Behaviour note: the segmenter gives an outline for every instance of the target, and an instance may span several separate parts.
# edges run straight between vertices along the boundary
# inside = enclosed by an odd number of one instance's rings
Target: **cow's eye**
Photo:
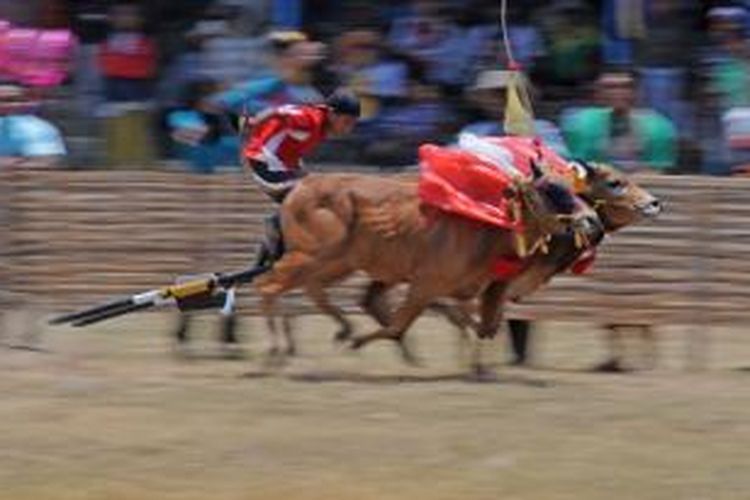
[[[626,189],[625,183],[621,180],[617,179],[609,180],[606,184],[608,189],[614,194],[619,196],[624,194]]]

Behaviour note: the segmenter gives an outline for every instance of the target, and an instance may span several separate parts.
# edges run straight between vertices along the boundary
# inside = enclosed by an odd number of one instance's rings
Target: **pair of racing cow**
[[[478,374],[487,373],[481,361],[481,340],[493,338],[500,326],[505,302],[528,296],[557,274],[570,269],[578,273],[592,263],[596,247],[607,234],[661,212],[661,202],[611,166],[563,159],[536,139],[519,137],[479,138],[465,135],[455,147],[425,145],[420,148],[420,172],[386,177],[356,174],[326,174],[305,176],[284,200],[280,208],[281,232],[287,250],[278,260],[235,273],[212,275],[149,291],[55,318],[51,323],[82,326],[159,305],[176,303],[184,311],[224,304],[225,312],[233,309],[235,285],[254,281],[271,334],[271,360],[294,352],[294,338],[285,326],[286,346],[282,348],[276,308],[277,298],[289,291],[301,288],[320,310],[335,319],[341,327],[335,338],[358,349],[379,338],[397,341],[406,360],[414,359],[402,340],[411,323],[427,308],[436,308],[461,327],[472,329],[480,340],[475,344],[474,366]],[[361,302],[363,308],[381,327],[369,335],[353,337],[351,325],[341,309],[329,300],[327,289],[356,272],[364,272],[371,280]],[[409,288],[403,300],[393,309],[386,300],[387,291],[402,283]]]
[[[287,252],[254,282],[271,335],[271,353],[294,353],[294,340],[286,328],[286,346],[282,346],[276,307],[277,299],[288,291],[301,288],[320,310],[335,319],[341,327],[335,337],[357,349],[379,338],[397,341],[406,360],[414,360],[402,340],[408,328],[425,309],[437,305],[456,323],[474,329],[478,339],[492,339],[500,327],[505,302],[529,295],[557,274],[590,263],[596,246],[606,234],[661,212],[661,202],[619,171],[607,165],[565,160],[537,140],[517,137],[487,138],[464,137],[457,147],[443,148],[431,145],[420,147],[420,172],[385,177],[359,174],[323,174],[306,176],[281,205],[281,225]],[[352,327],[342,310],[330,301],[326,290],[334,284],[360,270],[371,279],[360,306],[381,325],[377,331],[367,335],[352,337]],[[388,290],[400,284],[409,285],[404,299],[392,309],[385,300]],[[483,372],[478,340],[473,365],[478,372]]]

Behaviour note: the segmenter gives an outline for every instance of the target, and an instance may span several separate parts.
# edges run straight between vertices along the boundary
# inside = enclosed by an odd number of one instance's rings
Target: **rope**
[[[507,0],[501,0],[501,28],[503,39],[507,60],[507,65],[509,69],[517,69],[517,64],[513,56],[507,28]]]

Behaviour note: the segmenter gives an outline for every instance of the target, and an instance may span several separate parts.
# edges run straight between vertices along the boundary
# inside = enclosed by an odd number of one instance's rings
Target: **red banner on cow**
[[[500,227],[515,230],[521,230],[521,221],[513,219],[512,200],[506,191],[512,186],[513,180],[509,174],[470,152],[455,148],[446,148],[433,145],[424,145],[419,149],[420,167],[419,197],[424,203],[448,212]]]

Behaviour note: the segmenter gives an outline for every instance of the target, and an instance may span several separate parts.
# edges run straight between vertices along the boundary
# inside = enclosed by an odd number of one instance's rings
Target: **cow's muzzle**
[[[663,204],[659,200],[654,198],[650,201],[643,204],[636,206],[642,215],[648,218],[654,218],[658,216],[663,210]]]

